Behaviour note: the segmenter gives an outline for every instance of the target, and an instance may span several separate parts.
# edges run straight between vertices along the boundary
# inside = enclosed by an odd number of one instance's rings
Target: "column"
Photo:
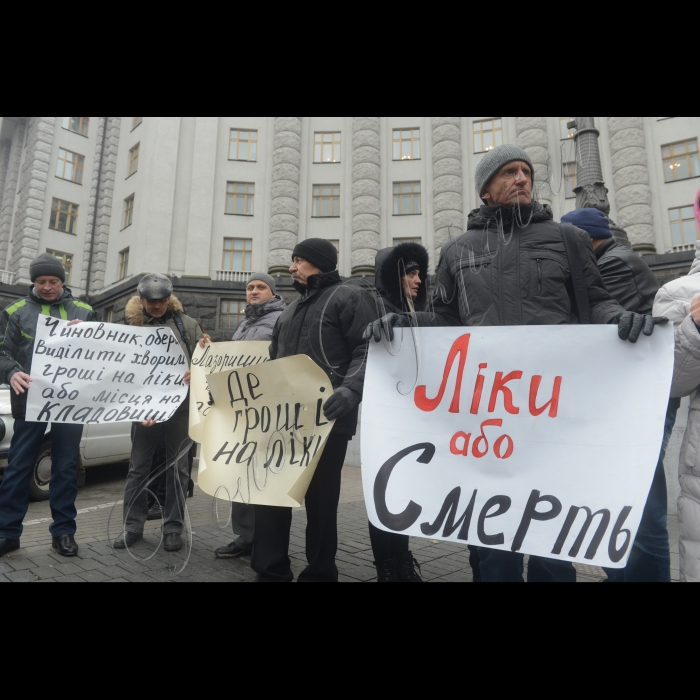
[[[618,223],[627,233],[635,251],[644,254],[656,254],[654,227],[648,158],[645,142],[644,117],[608,117],[608,124],[612,162],[614,177],[615,201],[618,213],[617,217]]]
[[[535,168],[535,198],[543,204],[552,205],[553,199],[550,182],[551,164],[551,157],[549,149],[548,128],[547,117],[516,117],[517,145],[528,153]]]
[[[302,117],[276,117],[274,127],[274,141],[271,200],[270,244],[269,267],[270,274],[281,274],[288,275],[292,260],[292,254],[299,238],[299,212],[301,171]]]
[[[433,190],[436,260],[439,260],[442,247],[464,232],[463,171],[462,156],[461,117],[432,117],[433,152],[433,175],[434,181]]]
[[[4,192],[0,205],[0,270],[9,270],[8,252],[12,233],[12,227],[16,195],[18,186],[23,144],[25,136],[26,124],[21,123],[16,126],[11,145],[5,179]]]
[[[353,117],[353,168],[352,172],[353,188],[352,255],[352,276],[374,275],[376,257],[381,245],[381,180],[380,117]]]

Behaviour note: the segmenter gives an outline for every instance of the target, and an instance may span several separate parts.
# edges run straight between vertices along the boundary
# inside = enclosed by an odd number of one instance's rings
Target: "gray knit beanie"
[[[139,295],[149,301],[158,301],[168,299],[172,296],[174,290],[172,282],[167,276],[160,274],[148,274],[142,278],[137,289]]]
[[[484,191],[498,172],[507,164],[516,161],[521,161],[527,163],[533,171],[533,180],[535,169],[530,157],[525,151],[514,145],[507,144],[499,146],[488,152],[478,165],[476,171],[476,185],[479,196],[483,196]]]
[[[36,258],[30,265],[30,279],[33,284],[37,278],[45,276],[50,277],[58,277],[64,284],[66,280],[65,271],[60,261],[54,256],[48,253],[44,253]]]
[[[274,279],[269,275],[265,273],[254,273],[249,279],[247,285],[254,281],[260,281],[269,286],[273,294],[277,295],[276,287],[276,283]]]

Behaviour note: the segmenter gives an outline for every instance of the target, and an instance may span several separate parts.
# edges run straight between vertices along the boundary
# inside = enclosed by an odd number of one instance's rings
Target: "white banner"
[[[40,316],[36,333],[26,420],[39,423],[98,424],[153,420],[163,422],[169,420],[189,394],[183,378],[189,368],[189,362],[175,336],[168,327],[148,328],[99,323],[81,323],[70,327],[67,321]]]
[[[615,326],[579,327],[457,328],[405,331],[391,349],[372,343],[365,386],[362,428],[362,468],[370,521],[381,530],[611,568],[625,568],[641,520],[659,458],[673,369],[673,328],[659,326],[652,338],[642,337],[636,346],[619,340]]]

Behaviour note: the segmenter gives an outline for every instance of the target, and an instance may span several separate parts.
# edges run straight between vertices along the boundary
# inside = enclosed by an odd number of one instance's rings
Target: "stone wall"
[[[541,203],[551,205],[553,201],[553,195],[551,187],[551,157],[549,148],[548,117],[516,117],[517,145],[528,153],[535,168],[535,181],[536,197]]]
[[[0,207],[0,270],[8,270],[8,258],[9,246],[12,233],[12,226],[16,194],[20,175],[20,169],[22,154],[22,149],[25,136],[26,124],[23,122],[17,125],[12,141],[5,178],[4,193]]]
[[[441,250],[452,238],[460,236],[464,232],[463,169],[463,156],[461,122],[461,117],[432,117],[433,142],[434,216],[436,260],[439,260]]]

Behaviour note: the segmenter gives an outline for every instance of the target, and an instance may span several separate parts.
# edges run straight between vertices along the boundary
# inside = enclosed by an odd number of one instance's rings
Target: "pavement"
[[[26,520],[21,550],[0,559],[0,582],[126,583],[171,582],[252,582],[255,577],[250,568],[250,560],[217,561],[213,551],[233,540],[228,520],[230,509],[226,503],[213,499],[196,488],[194,498],[188,501],[188,514],[192,533],[191,544],[175,555],[162,552],[160,523],[148,523],[145,540],[127,552],[115,552],[109,544],[121,534],[121,501],[128,465],[113,465],[88,471],[88,483],[80,493],[77,506],[79,510],[77,542],[81,546],[78,558],[64,559],[52,550],[48,528],[51,522],[49,503],[32,503]],[[339,549],[337,559],[341,582],[364,583],[376,581],[360,472],[357,468],[345,467],[339,511]],[[428,582],[464,583],[472,581],[468,549],[464,546],[416,538],[411,544],[413,553],[421,566],[424,580]],[[295,577],[305,568],[304,536],[306,517],[304,509],[295,511],[291,537],[290,556]],[[678,539],[677,517],[671,515],[669,523],[672,551],[673,581],[679,580]],[[602,569],[577,565],[579,582],[589,583],[602,582],[606,578]]]

